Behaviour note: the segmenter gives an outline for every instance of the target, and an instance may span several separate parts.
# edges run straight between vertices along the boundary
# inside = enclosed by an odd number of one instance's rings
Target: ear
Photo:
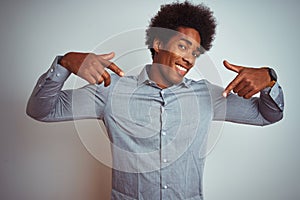
[[[157,38],[156,37],[153,41],[153,49],[154,49],[156,53],[158,53],[161,47],[162,42]]]

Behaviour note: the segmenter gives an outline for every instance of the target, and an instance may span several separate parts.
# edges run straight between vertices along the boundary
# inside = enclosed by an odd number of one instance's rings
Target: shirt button
[[[60,75],[60,73],[57,73],[56,76],[59,77]]]
[[[168,187],[169,186],[165,185],[164,184],[163,189],[167,189]]]
[[[164,131],[163,130],[161,134],[164,136],[166,135],[166,132]]]
[[[163,159],[163,162],[166,163],[167,163],[167,159]]]
[[[50,70],[51,74],[54,70],[52,67]]]

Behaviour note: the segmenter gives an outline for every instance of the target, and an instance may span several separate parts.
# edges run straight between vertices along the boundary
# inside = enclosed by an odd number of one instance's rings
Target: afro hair
[[[155,16],[151,20],[148,28],[146,31],[146,44],[150,50],[153,58],[155,52],[152,47],[154,39],[157,38],[164,42],[167,42],[166,39],[171,39],[169,34],[168,38],[159,30],[166,29],[170,30],[177,31],[179,27],[193,28],[198,31],[201,39],[201,47],[207,52],[212,46],[212,42],[215,36],[216,21],[211,10],[203,4],[195,5],[187,1],[183,3],[175,2],[176,3],[162,5],[161,8]]]

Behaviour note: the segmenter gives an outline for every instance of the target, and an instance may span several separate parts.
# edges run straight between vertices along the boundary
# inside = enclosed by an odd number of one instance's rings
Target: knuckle
[[[251,96],[252,95],[245,95],[244,98],[249,99]]]
[[[99,83],[102,83],[103,81],[104,80],[102,76],[99,76],[97,79]]]
[[[104,72],[100,74],[105,78],[109,77],[109,73],[105,70],[102,71]]]
[[[106,71],[102,66],[101,68],[100,66],[99,71],[100,76],[103,76],[104,77],[107,72]]]
[[[98,65],[96,69],[97,73],[102,76],[103,74],[104,72],[105,74],[105,69],[100,65]]]
[[[99,76],[98,74],[94,76],[97,82],[99,82],[101,80],[101,76]]]
[[[115,65],[113,62],[107,62],[105,65],[106,68],[113,69]]]
[[[87,81],[91,84],[96,84],[96,80],[92,78],[88,78]]]

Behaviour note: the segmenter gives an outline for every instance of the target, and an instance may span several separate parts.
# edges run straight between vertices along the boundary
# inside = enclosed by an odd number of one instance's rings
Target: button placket
[[[164,167],[165,167],[168,161],[167,156],[167,152],[163,149],[165,149],[165,146],[167,142],[166,131],[165,132],[166,115],[164,106],[161,106],[161,118],[162,122],[161,127],[161,140],[160,138],[161,142],[161,166]]]
[[[162,90],[161,89],[160,95],[162,99],[162,104],[160,108],[161,113],[161,131],[160,129],[161,135],[160,139],[161,145],[161,152],[160,150],[161,156],[160,154],[161,161],[160,159],[162,169],[161,172],[161,187],[163,191],[166,191],[168,188],[168,180],[166,180],[164,174],[166,173],[164,169],[164,167],[166,167],[168,163],[167,152],[165,151],[165,147],[167,139],[167,134],[165,129],[166,127],[166,122],[167,118],[166,111],[166,91]]]

